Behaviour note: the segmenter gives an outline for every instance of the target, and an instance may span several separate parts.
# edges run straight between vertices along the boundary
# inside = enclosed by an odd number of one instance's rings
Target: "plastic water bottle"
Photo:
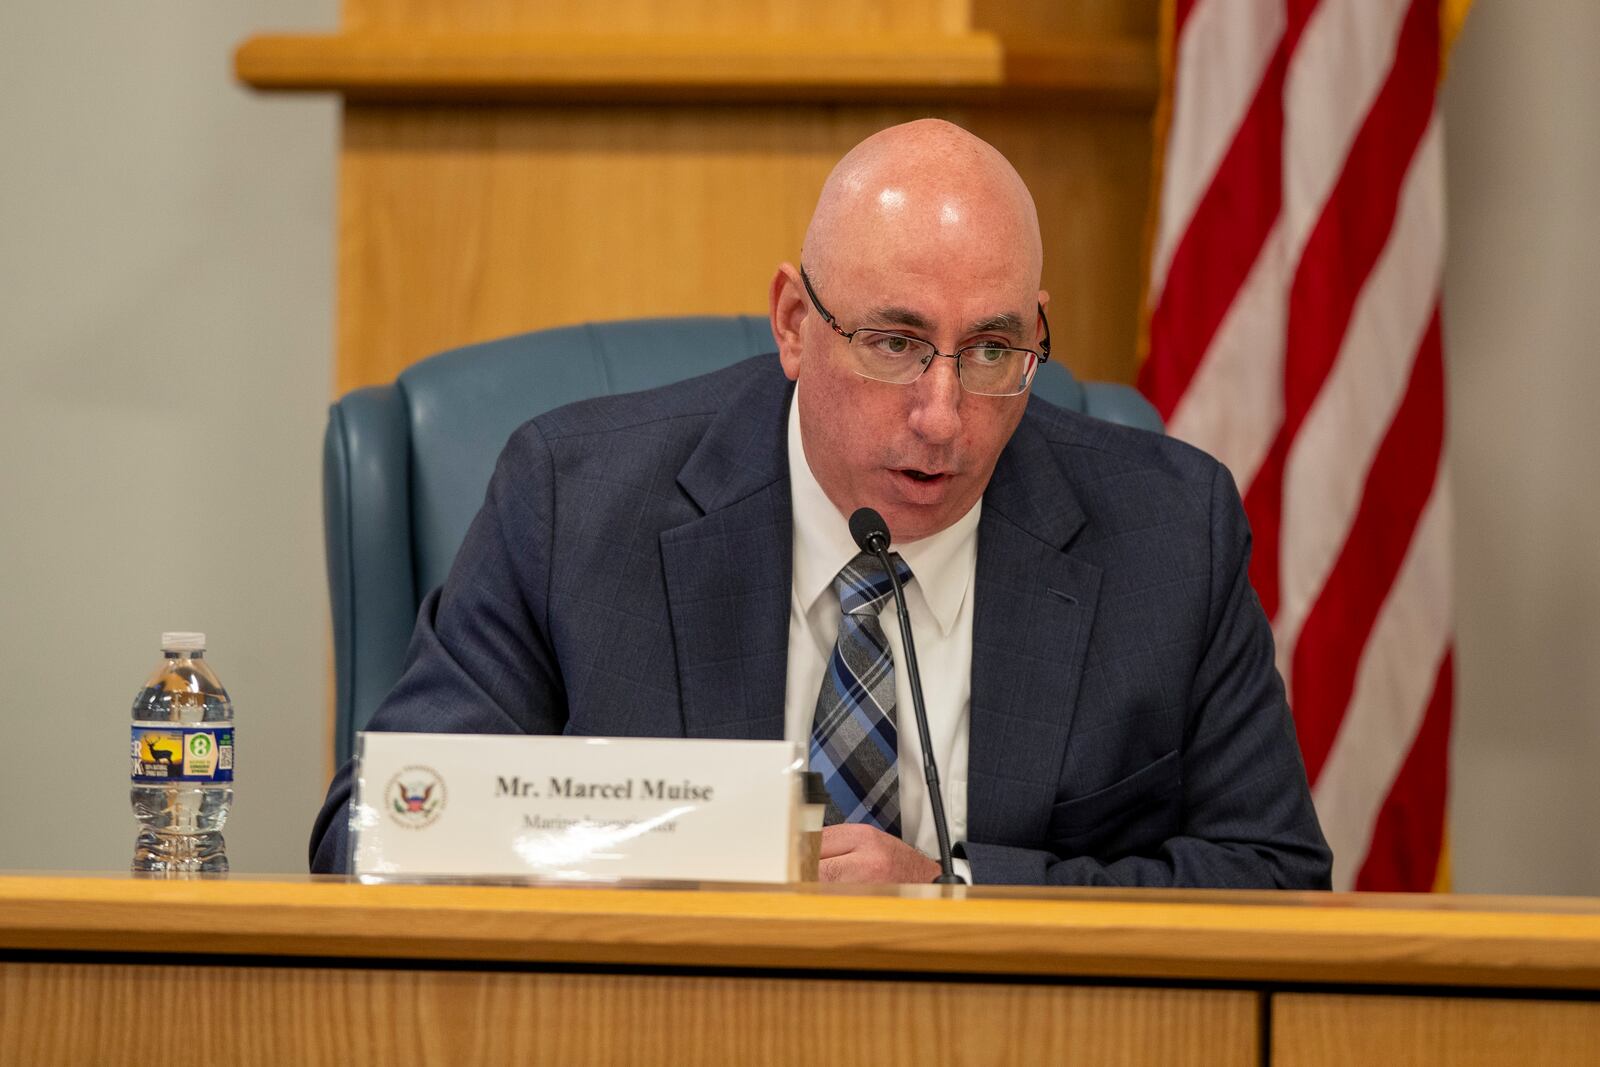
[[[133,702],[131,804],[140,825],[132,865],[134,872],[226,872],[229,866],[221,832],[233,800],[233,709],[227,692],[204,658],[205,634],[170,632],[162,634],[163,659]]]

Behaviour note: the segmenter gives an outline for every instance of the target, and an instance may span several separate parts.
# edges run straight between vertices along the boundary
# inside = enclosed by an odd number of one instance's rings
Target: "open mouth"
[[[934,482],[948,477],[947,473],[929,472],[913,469],[902,469],[898,472],[918,482]]]

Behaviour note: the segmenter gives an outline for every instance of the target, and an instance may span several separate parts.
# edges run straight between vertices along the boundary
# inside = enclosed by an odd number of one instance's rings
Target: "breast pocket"
[[[1182,812],[1182,786],[1180,757],[1176,750],[1111,785],[1086,796],[1053,805],[1048,831],[1055,851],[1064,856],[1085,855],[1106,861],[1131,854],[1153,854],[1160,843],[1180,832]]]

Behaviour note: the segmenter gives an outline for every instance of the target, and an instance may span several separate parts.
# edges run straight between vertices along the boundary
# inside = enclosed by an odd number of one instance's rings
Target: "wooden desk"
[[[7,1063],[657,1063],[978,1063],[1261,1064],[1600,1063],[1600,900],[1071,890],[766,888],[723,886],[646,889],[361,884],[311,878],[162,881],[112,876],[0,876],[0,1062]],[[213,1006],[208,1030],[190,1032],[192,1003]]]

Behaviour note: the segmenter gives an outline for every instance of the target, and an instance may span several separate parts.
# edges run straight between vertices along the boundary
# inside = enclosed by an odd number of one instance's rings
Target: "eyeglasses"
[[[936,357],[956,359],[958,379],[965,390],[978,395],[1004,397],[1025,393],[1037,368],[1049,358],[1051,347],[1049,327],[1042,303],[1038,308],[1045,332],[1038,351],[985,343],[964,347],[953,353],[942,353],[929,341],[897,333],[863,328],[846,332],[820,301],[803,266],[799,273],[811,302],[833,331],[847,341],[860,376],[892,384],[911,384],[924,373]]]

